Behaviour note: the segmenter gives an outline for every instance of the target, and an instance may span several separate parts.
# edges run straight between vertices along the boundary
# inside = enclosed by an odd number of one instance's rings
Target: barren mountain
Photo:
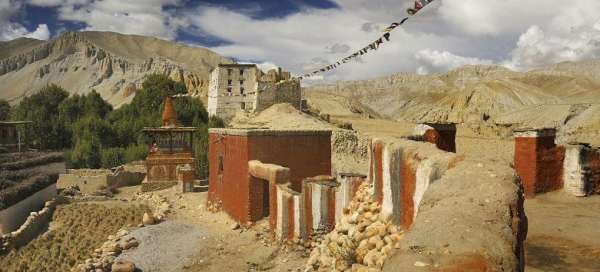
[[[209,50],[144,36],[126,35],[109,32],[67,32],[56,38],[48,41],[42,41],[31,39],[18,39],[7,42],[0,42],[0,98],[15,103],[25,96],[50,83],[57,83],[72,93],[86,93],[94,89],[115,106],[130,101],[142,82],[145,75],[156,73],[168,75],[175,80],[184,82],[192,94],[200,95],[206,93],[209,73],[218,63],[228,63],[232,62]]]
[[[425,75],[407,74],[399,74],[367,80],[342,82],[306,88],[304,92],[310,105],[324,113],[341,116],[348,115],[347,112],[336,110],[335,106],[323,104],[322,100],[327,97],[329,101],[342,105],[352,103],[362,105],[390,119],[414,122],[425,122],[429,121],[480,124],[482,123],[508,125],[515,127],[552,127],[559,128],[564,141],[587,141],[600,133],[600,118],[597,113],[600,99],[600,61],[560,63],[546,68],[523,73],[496,66],[467,66],[442,74]]]

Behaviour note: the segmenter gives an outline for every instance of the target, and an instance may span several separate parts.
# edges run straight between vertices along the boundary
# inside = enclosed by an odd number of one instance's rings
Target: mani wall
[[[381,206],[381,217],[392,219],[393,223],[406,231],[400,246],[383,267],[384,271],[395,271],[399,267],[409,267],[415,271],[446,271],[437,268],[458,269],[448,271],[463,271],[462,268],[474,265],[477,271],[524,271],[524,251],[523,244],[527,231],[527,221],[523,207],[523,193],[511,167],[494,162],[470,160],[458,155],[440,150],[432,144],[402,139],[373,139],[369,147],[369,177],[353,174],[341,174],[337,177],[321,176],[303,179],[301,191],[292,190],[289,180],[289,169],[281,166],[253,161],[249,162],[249,175],[255,178],[269,180],[269,208],[272,212],[269,217],[270,225],[279,239],[308,239],[313,232],[331,230],[340,220],[358,187],[363,182],[373,183],[373,196]],[[414,267],[415,262],[423,262],[425,267]],[[257,194],[256,199],[262,199],[263,195]]]

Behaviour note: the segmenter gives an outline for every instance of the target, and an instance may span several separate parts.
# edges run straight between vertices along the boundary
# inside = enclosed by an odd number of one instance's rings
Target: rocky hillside
[[[428,75],[400,74],[368,80],[340,82],[334,84],[310,87],[304,91],[310,101],[312,96],[321,98],[323,93],[337,95],[349,101],[354,101],[366,106],[382,115],[392,119],[412,121],[432,121],[467,122],[495,121],[507,123],[528,123],[542,116],[529,114],[535,112],[544,112],[546,116],[553,118],[557,116],[547,115],[556,108],[564,110],[562,122],[571,112],[582,113],[587,109],[578,104],[599,103],[600,93],[600,60],[580,63],[562,63],[543,69],[523,73],[515,72],[505,68],[496,66],[467,66],[442,74]],[[562,105],[565,110],[557,105]]]
[[[135,92],[140,86],[145,75],[156,73],[166,74],[175,80],[184,82],[192,94],[201,95],[206,93],[210,70],[220,63],[230,63],[231,61],[207,49],[180,44],[154,38],[132,35],[125,35],[109,32],[67,32],[56,38],[48,41],[43,41],[22,38],[6,42],[0,42],[0,98],[14,103],[49,83],[56,83],[73,93],[85,93],[94,89],[113,105],[118,106],[131,100]]]

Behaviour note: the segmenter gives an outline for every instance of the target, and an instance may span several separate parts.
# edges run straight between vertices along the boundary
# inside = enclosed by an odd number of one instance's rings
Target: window
[[[244,72],[244,70],[242,69],[240,69],[240,74],[239,72],[240,76],[243,76]]]
[[[244,94],[244,89],[242,86],[240,89],[240,94],[244,95],[242,94]]]
[[[224,167],[223,154],[219,154],[218,157],[218,174],[222,174],[224,170]]]
[[[240,105],[241,109],[244,110],[246,109],[246,106],[244,102],[241,102]]]
[[[244,80],[240,80],[239,82],[241,86],[242,85],[244,84]]]
[[[232,69],[227,69],[228,76],[231,76],[233,71]]]
[[[232,84],[232,80],[228,80],[228,86],[231,86]]]
[[[230,95],[232,92],[232,87],[230,86],[228,88],[227,86],[227,91]]]

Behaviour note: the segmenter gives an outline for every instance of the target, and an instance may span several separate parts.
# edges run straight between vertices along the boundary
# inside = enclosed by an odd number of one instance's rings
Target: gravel
[[[116,259],[121,260],[128,260],[134,262],[138,268],[145,272],[160,272],[181,271],[186,263],[198,252],[202,246],[202,238],[207,236],[207,232],[197,227],[182,224],[171,221],[166,221],[156,225],[147,226],[133,231],[126,237],[133,236],[139,241],[140,245],[136,248],[125,252]]]

